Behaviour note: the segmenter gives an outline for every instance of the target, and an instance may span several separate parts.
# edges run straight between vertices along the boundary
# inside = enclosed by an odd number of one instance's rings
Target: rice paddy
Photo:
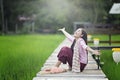
[[[32,80],[32,78],[36,76],[36,74],[40,69],[44,63],[45,61],[58,45],[63,41],[65,37],[62,35],[42,35],[36,34],[38,35],[20,35],[4,36],[0,36],[0,80]],[[120,68],[120,62],[118,65],[113,61],[112,54],[112,50],[101,50],[102,55],[101,53],[100,57],[101,61],[105,63],[104,64],[102,67],[103,72],[105,73],[107,78],[110,80],[119,80]],[[101,40],[109,40],[109,39],[108,35],[93,35],[92,38],[96,38],[96,37],[100,39]],[[113,35],[112,38],[112,40],[120,40],[120,35]],[[109,46],[109,44],[105,43],[100,43],[100,45]],[[114,45],[120,46],[120,44],[111,44]],[[88,45],[93,45],[92,43]]]
[[[64,38],[62,35],[17,35],[15,36],[0,36],[0,80],[32,80],[32,79],[40,69],[45,61],[52,52],[61,42]]]

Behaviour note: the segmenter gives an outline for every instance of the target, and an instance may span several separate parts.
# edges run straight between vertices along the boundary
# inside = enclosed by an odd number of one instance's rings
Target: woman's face
[[[79,38],[82,37],[82,29],[80,28],[78,29],[74,32],[74,36],[75,38]]]

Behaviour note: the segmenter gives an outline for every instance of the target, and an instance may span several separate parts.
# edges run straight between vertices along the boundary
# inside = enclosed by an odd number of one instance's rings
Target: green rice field
[[[54,50],[64,39],[65,37],[62,35],[42,35],[36,34],[38,35],[33,34],[35,35],[18,35],[4,36],[0,36],[0,80],[32,80],[33,77],[35,77],[37,72],[41,70],[40,69],[45,61],[48,57]],[[103,72],[105,73],[109,80],[119,80],[120,68],[120,64],[116,65],[117,64],[113,61],[112,54],[112,50],[101,50],[101,53],[103,54],[100,55],[102,63],[103,61],[104,63],[104,65],[102,67]],[[101,40],[107,40],[109,39],[107,35],[93,35],[93,38],[98,38]],[[120,35],[114,35],[113,37],[112,35],[112,40],[120,40]],[[108,44],[104,44],[100,43],[100,45],[109,46]],[[113,44],[111,45],[116,45],[120,46],[120,42],[119,44]],[[92,43],[88,45],[93,45]]]
[[[48,57],[53,51],[61,42],[64,38],[64,36],[60,35],[16,35],[12,36],[0,36],[0,80],[32,80],[33,77],[35,77],[37,72],[41,70],[40,69],[45,61]]]

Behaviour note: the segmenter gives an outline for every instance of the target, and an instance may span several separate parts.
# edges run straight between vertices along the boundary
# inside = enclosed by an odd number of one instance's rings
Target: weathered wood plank
[[[94,77],[81,77],[83,78],[77,77],[51,77],[53,78],[49,77],[51,78],[45,77],[36,77],[32,80],[109,80],[106,78]]]

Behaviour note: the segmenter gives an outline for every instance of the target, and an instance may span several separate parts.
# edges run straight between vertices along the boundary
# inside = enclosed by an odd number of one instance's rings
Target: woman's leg
[[[59,67],[60,66],[62,62],[58,60],[56,64],[54,65],[57,67]]]
[[[82,73],[83,71],[86,66],[86,64],[82,63],[80,63],[80,69]]]
[[[65,47],[61,48],[61,49],[57,57],[58,57],[58,63],[57,61],[56,66],[59,66],[61,63],[66,64],[68,61],[69,66],[72,67],[72,60],[73,54],[71,48],[67,47]]]

